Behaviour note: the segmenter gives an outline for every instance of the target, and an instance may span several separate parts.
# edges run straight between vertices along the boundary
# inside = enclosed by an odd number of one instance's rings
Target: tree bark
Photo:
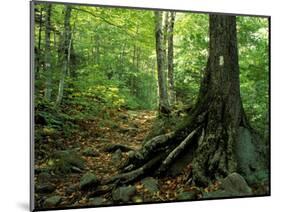
[[[168,75],[169,93],[169,102],[171,106],[173,106],[175,102],[175,96],[176,98],[174,87],[174,60],[173,62],[174,56],[174,50],[173,52],[174,47],[173,40],[174,28],[175,16],[175,12],[170,12],[170,17],[168,25],[168,33],[167,37],[168,43],[168,50],[167,57],[168,63],[167,61],[168,69]]]
[[[44,66],[44,70],[46,78],[45,93],[45,97],[48,101],[49,100],[51,99],[52,87],[52,74],[51,59],[50,50],[51,52],[50,43],[50,37],[51,31],[50,33],[51,25],[51,13],[52,5],[47,3],[46,8],[45,27],[45,51]]]
[[[227,174],[237,170],[237,161],[235,155],[234,149],[237,138],[237,134],[240,126],[250,128],[246,119],[242,104],[240,93],[238,54],[236,28],[236,16],[214,15],[210,15],[209,25],[210,29],[209,34],[210,39],[209,44],[209,57],[203,80],[202,81],[194,116],[198,117],[202,116],[204,120],[205,130],[206,135],[202,142],[198,144],[197,152],[193,162],[193,174],[198,183],[207,184],[208,180],[226,176]]]
[[[168,63],[167,54],[168,46],[167,48],[168,38],[169,22],[169,12],[164,12],[163,17],[164,15],[163,26],[163,45],[164,62],[165,66],[164,70],[165,74],[165,79],[167,79],[167,69]]]
[[[39,25],[38,40],[38,45],[36,57],[36,62],[35,64],[36,68],[35,69],[38,74],[40,70],[41,56],[41,48],[42,32],[42,25],[43,19],[42,21],[43,12],[44,8],[42,7],[41,6],[40,12]]]
[[[155,11],[155,30],[156,46],[157,66],[158,81],[159,95],[159,111],[160,115],[167,114],[171,113],[170,112],[170,108],[168,100],[168,94],[166,84],[166,80],[164,71],[165,67],[164,51],[163,40],[163,35],[162,26],[163,16],[162,12],[158,11]]]
[[[59,62],[61,65],[61,76],[59,84],[58,93],[56,103],[56,105],[59,105],[61,103],[63,95],[64,86],[65,82],[65,78],[69,64],[70,55],[71,39],[71,28],[70,24],[71,12],[71,7],[67,5],[68,6],[65,6],[64,28],[64,30],[61,40],[62,38],[61,45],[61,49],[59,52]]]

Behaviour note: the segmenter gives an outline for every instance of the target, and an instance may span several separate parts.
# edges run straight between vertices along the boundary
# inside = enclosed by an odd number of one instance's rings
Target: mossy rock
[[[240,174],[236,173],[232,173],[222,180],[221,184],[221,188],[226,191],[231,193],[235,196],[242,196],[251,195],[252,193],[252,191],[245,180]]]
[[[61,151],[58,151],[54,153],[52,158],[49,161],[49,165],[56,171],[62,173],[68,173],[73,171],[74,170],[73,167],[76,167],[80,169],[84,169],[85,160],[82,158],[80,154],[78,154],[76,150],[65,150]]]
[[[52,196],[46,199],[44,203],[44,207],[48,208],[55,207],[60,203],[62,199],[61,196],[55,195],[56,196]]]
[[[83,190],[84,190],[96,187],[98,185],[99,181],[94,173],[88,172],[87,173],[83,175],[80,181],[80,189]]]
[[[42,183],[46,183],[52,181],[53,177],[52,179],[51,173],[50,175],[48,171],[47,173],[46,171],[44,172],[40,172],[37,177],[37,182]]]
[[[112,198],[114,202],[125,202],[125,203],[129,201],[135,194],[136,193],[136,189],[135,187],[130,185],[131,186],[125,186],[119,187],[113,190],[112,194]]]
[[[211,199],[216,198],[236,197],[247,196],[252,195],[252,191],[250,187],[247,184],[245,180],[242,176],[237,173],[231,173],[225,178],[221,181],[221,184],[219,190],[211,192],[206,193],[208,192],[203,193],[203,198]]]
[[[205,192],[203,193],[203,197],[201,198],[206,199],[213,199],[222,198],[231,197],[235,196],[235,194],[227,191],[221,190],[216,190],[218,191],[209,192]]]
[[[94,198],[90,198],[89,201],[89,205],[93,205],[98,206],[102,205],[104,202],[104,198],[100,197],[96,197]]]
[[[40,184],[36,184],[35,189],[36,193],[46,194],[47,193],[52,193],[56,188],[53,184],[49,183],[44,183]]]
[[[88,147],[84,149],[82,154],[85,156],[90,157],[94,157],[99,156],[99,152],[98,152],[94,150],[90,147]]]
[[[154,193],[158,191],[159,191],[159,189],[158,180],[155,179],[151,177],[147,177],[145,178],[141,181],[144,186],[149,192]]]
[[[180,200],[192,200],[197,198],[197,196],[195,192],[179,192],[181,193],[177,194],[177,199]]]

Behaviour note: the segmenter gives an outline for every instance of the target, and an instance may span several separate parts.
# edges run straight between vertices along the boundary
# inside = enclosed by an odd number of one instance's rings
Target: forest
[[[269,164],[270,133],[269,82],[269,18],[256,16],[239,16],[224,14],[217,14],[126,8],[35,2],[34,7],[33,47],[34,104],[35,200],[35,209],[41,209],[79,207],[165,202],[252,196],[270,195]]]

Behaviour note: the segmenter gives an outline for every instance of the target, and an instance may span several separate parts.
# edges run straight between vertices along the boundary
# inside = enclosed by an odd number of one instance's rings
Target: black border
[[[216,200],[233,199],[265,197],[271,197],[271,15],[260,15],[250,14],[234,13],[212,12],[200,11],[184,10],[178,9],[156,8],[150,8],[142,7],[110,5],[96,4],[87,3],[69,2],[45,1],[35,0],[31,0],[30,2],[30,46],[30,90],[30,155],[30,176],[29,174],[30,182],[30,211],[47,211],[60,210],[75,209],[98,208],[110,207],[123,206],[135,206],[139,205],[160,204],[171,203],[194,202],[198,202],[208,200]],[[34,191],[34,144],[34,125],[35,127],[34,118],[34,62],[34,54],[35,56],[34,47],[34,8],[36,4],[57,4],[66,5],[85,6],[89,6],[103,8],[121,8],[126,9],[145,10],[149,10],[153,11],[158,10],[162,11],[187,12],[203,14],[216,14],[227,15],[244,16],[266,18],[268,19],[268,71],[269,76],[268,80],[268,103],[269,121],[268,125],[269,129],[269,162],[268,166],[269,174],[269,190],[268,194],[262,195],[236,196],[229,197],[207,198],[195,200],[184,200],[153,202],[131,203],[114,204],[110,205],[90,206],[73,206],[67,207],[45,208],[35,208]]]

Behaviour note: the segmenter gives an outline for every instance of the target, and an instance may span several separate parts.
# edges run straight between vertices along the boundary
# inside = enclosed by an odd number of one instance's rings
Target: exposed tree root
[[[144,175],[149,171],[158,163],[162,160],[165,155],[164,154],[160,154],[158,155],[148,162],[146,163],[142,166],[132,171],[118,175],[115,176],[109,179],[104,181],[103,184],[118,183],[125,184],[131,182]]]
[[[105,153],[106,152],[113,152],[119,149],[123,152],[126,152],[134,150],[130,147],[120,144],[112,144],[107,146],[104,148]]]
[[[129,159],[127,161],[121,168],[123,172],[127,172],[137,168],[144,164],[154,156],[156,152],[160,152],[164,150],[172,141],[170,138],[172,138],[174,134],[173,132],[157,136],[146,142],[139,151],[135,151],[135,152],[129,155]]]
[[[88,198],[91,198],[103,195],[107,193],[112,191],[112,189],[113,189],[117,186],[114,184],[111,184],[107,185],[103,185],[99,187],[92,192],[87,195]]]
[[[160,174],[167,170],[169,167],[179,154],[183,152],[187,146],[188,145],[190,144],[192,140],[191,140],[195,134],[196,134],[200,127],[198,127],[189,134],[175,149],[171,152],[169,154],[166,158],[162,163],[158,171],[159,175]]]
[[[171,164],[176,160],[178,155],[185,150],[188,145],[192,143],[194,137],[201,127],[199,126],[186,136],[184,140],[180,142],[175,142],[175,133],[170,133],[154,137],[143,145],[139,151],[134,152],[132,156],[131,155],[123,169],[124,172],[109,179],[104,180],[103,184],[112,184],[110,183],[119,184],[125,184],[134,181],[142,176],[150,174],[160,174],[168,169]]]

